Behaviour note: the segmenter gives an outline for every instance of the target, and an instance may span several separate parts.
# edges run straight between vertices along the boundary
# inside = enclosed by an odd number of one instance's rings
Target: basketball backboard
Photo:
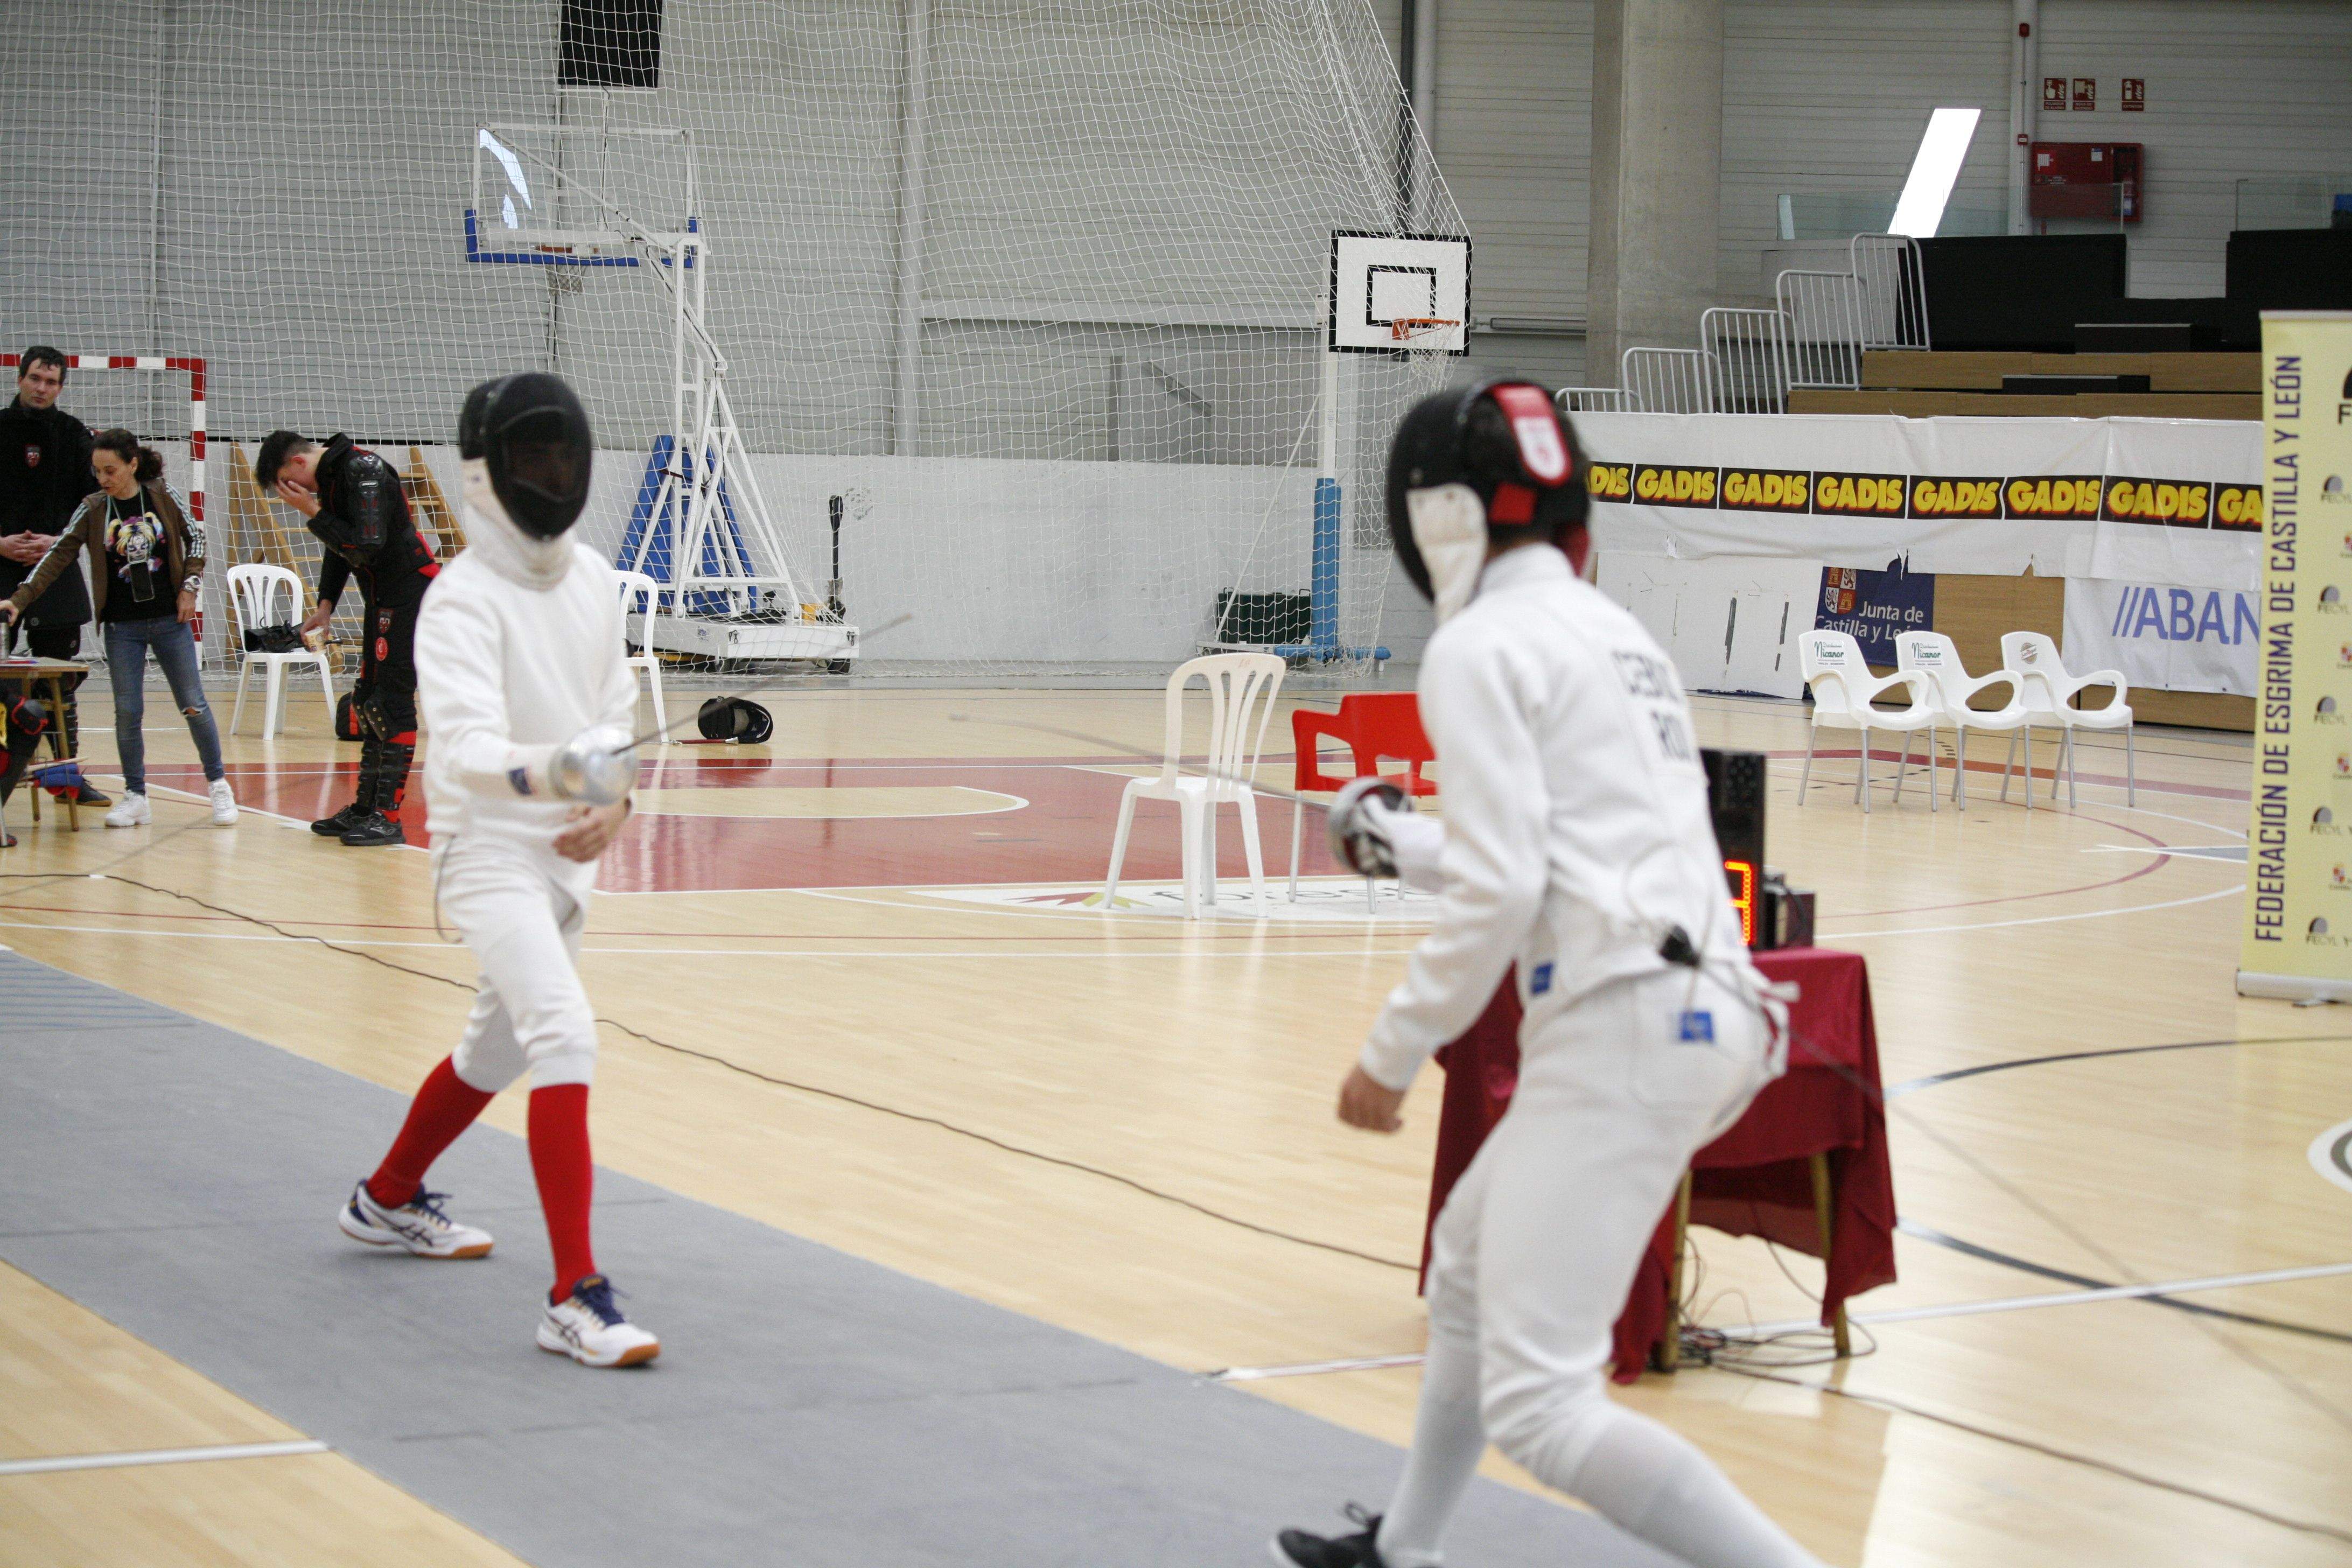
[[[475,127],[467,224],[468,261],[635,266],[642,250],[665,251],[698,228],[692,139],[682,129],[502,123]]]
[[[1394,353],[1404,348],[1461,355],[1467,353],[1471,245],[1465,237],[1417,235],[1405,236],[1344,230],[1333,232],[1328,346],[1338,352]],[[1409,342],[1400,341],[1399,322],[1433,324],[1409,330]]]

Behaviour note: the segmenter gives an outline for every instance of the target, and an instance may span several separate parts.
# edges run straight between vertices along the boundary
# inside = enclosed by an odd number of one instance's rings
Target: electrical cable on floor
[[[1890,1118],[1898,1115],[1907,1127],[1969,1168],[1979,1178],[2090,1255],[2134,1287],[2148,1284],[2111,1251],[1956,1141],[1946,1137],[1907,1107],[1898,1107],[1880,1085],[1864,1081],[1859,1071],[1838,1061],[1790,1027],[1782,1036],[1790,1051],[1801,1046],[1811,1064],[1828,1069]],[[2252,1348],[2217,1328],[2200,1314],[2190,1312],[2183,1318],[2234,1358],[2263,1374],[2286,1394],[2352,1433],[2352,1412],[2341,1408]],[[1110,738],[1066,728],[1014,720],[989,720],[961,713],[950,715],[950,721],[987,723],[1071,738],[1147,762],[1162,761]],[[1304,801],[1293,793],[1207,769],[1193,769],[1168,758],[1162,764],[1211,780],[1240,784],[1276,797]],[[1694,990],[1699,970],[1694,965]]]
[[[1784,1375],[1775,1367],[1814,1364],[1813,1361],[1777,1362],[1706,1342],[1705,1333],[1685,1338],[1701,1363],[1737,1375],[1788,1385],[1883,1408],[2241,1512],[2281,1527],[2352,1543],[2352,1531],[2293,1518],[2113,1463],[1895,1400]],[[931,1116],[758,1071],[717,1055],[676,1045],[608,1017],[597,1021],[661,1049],[702,1060],[765,1083],[935,1127],[1020,1156],[1094,1175],[1239,1228],[1398,1269],[1413,1270],[1418,1266],[1250,1222],[1103,1168],[1031,1149]],[[1790,1043],[1887,1110],[1898,1111],[1906,1124],[2132,1284],[2147,1284],[2096,1242],[1909,1110],[1893,1104],[1890,1096],[1791,1031]],[[341,946],[329,939],[289,931],[272,921],[172,889],[100,871],[47,874],[0,873],[10,878],[46,881],[101,877],[256,925],[289,940],[309,942],[392,971],[471,992],[471,984],[397,963],[363,950]],[[2336,1423],[2352,1430],[2352,1418],[2254,1351],[2189,1311],[2184,1317],[2225,1350]],[[204,824],[200,818],[106,864],[117,866]],[[1759,1345],[1782,1344],[1823,1331],[1809,1329],[1763,1338]],[[2164,1305],[2185,1308],[2192,1305],[2148,1298]]]
[[[1212,1207],[1106,1168],[1021,1145],[944,1119],[798,1080],[764,1073],[719,1055],[676,1044],[601,1014],[596,1021],[650,1046],[709,1063],[770,1085],[940,1129],[1013,1154],[1110,1181],[1144,1194],[1244,1230],[1395,1269],[1418,1272],[1418,1265],[1266,1226]],[[291,941],[311,942],[392,971],[472,993],[474,983],[409,967],[362,949],[342,945],[328,938],[291,931],[265,918],[220,905],[184,891],[110,874],[107,880],[182,900],[221,915],[246,921]]]

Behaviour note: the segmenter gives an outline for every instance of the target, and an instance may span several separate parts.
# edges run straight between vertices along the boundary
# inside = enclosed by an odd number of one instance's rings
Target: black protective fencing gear
[[[746,744],[763,744],[773,736],[772,714],[762,706],[743,698],[712,698],[702,704],[698,714],[698,729],[704,739],[716,741],[731,739]]]
[[[545,542],[562,534],[575,523],[588,500],[593,452],[590,426],[579,398],[560,376],[532,371],[482,383],[469,393],[461,413],[458,435],[461,458],[485,462],[491,489],[510,521],[527,535]]]
[[[1456,514],[1475,497],[1475,523],[1483,527],[1484,543],[1510,545],[1533,537],[1561,544],[1585,526],[1589,507],[1584,462],[1571,429],[1547,388],[1526,381],[1491,379],[1430,395],[1407,413],[1392,440],[1387,479],[1387,512],[1391,535],[1404,571],[1423,596],[1437,604],[1444,596],[1434,579],[1424,540],[1450,506]],[[1413,513],[1422,510],[1422,527],[1417,532]]]
[[[50,719],[47,703],[32,699],[22,699],[0,704],[0,718],[5,718],[5,749],[0,749],[0,802],[5,802],[30,765],[40,739],[49,729]]]

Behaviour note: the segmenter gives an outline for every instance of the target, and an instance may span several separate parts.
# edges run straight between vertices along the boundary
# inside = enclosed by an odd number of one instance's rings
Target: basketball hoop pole
[[[1339,411],[1341,354],[1328,345],[1328,331],[1318,334],[1327,342],[1321,354],[1318,397],[1318,459],[1312,502],[1308,639],[1305,644],[1277,645],[1269,649],[1278,657],[1328,661],[1347,656],[1385,660],[1390,655],[1384,647],[1359,649],[1342,648],[1338,630],[1341,558],[1342,488],[1339,476]],[[1328,330],[1332,304],[1327,298],[1322,307],[1321,322]]]
[[[1338,607],[1340,542],[1341,489],[1338,475],[1338,414],[1340,355],[1327,346],[1321,359],[1318,470],[1314,497],[1311,561],[1309,645],[1318,657],[1328,658],[1338,654]]]

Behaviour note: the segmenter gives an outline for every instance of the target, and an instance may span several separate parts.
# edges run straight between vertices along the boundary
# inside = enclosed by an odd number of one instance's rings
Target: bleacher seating
[[[1937,352],[1879,350],[1862,355],[1860,389],[1795,388],[1789,394],[1789,413],[1892,414],[1916,417],[1958,415],[2074,417],[2126,416],[2252,420],[2260,417],[2260,355],[2249,353],[2065,353],[1979,351]],[[2084,377],[2146,377],[2147,391],[2003,392],[2006,377],[2056,375]]]

